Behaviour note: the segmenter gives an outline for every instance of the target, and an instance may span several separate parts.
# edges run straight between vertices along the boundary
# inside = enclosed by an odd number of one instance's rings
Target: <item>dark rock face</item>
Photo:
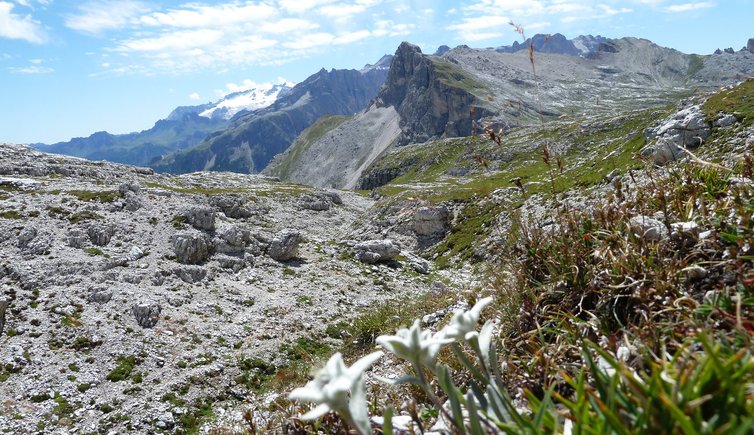
[[[450,47],[446,45],[440,45],[437,50],[434,54],[436,56],[442,56],[442,55],[450,50]]]
[[[373,67],[363,71],[349,70],[321,70],[293,88],[269,107],[251,112],[242,112],[232,119],[229,128],[209,136],[200,144],[190,149],[167,156],[152,165],[157,171],[179,173],[207,170],[255,173],[265,168],[274,156],[286,150],[300,133],[321,117],[327,115],[350,115],[366,107],[369,101],[376,96],[387,75],[386,68]]]
[[[10,303],[10,301],[6,299],[0,299],[0,336],[2,336],[3,330],[4,330],[6,310]]]
[[[467,75],[457,66],[447,61],[423,55],[419,47],[403,41],[396,52],[384,86],[376,100],[379,107],[394,106],[400,116],[401,134],[397,142],[398,147],[412,143],[422,143],[435,138],[467,136],[471,135],[472,122],[490,114],[484,107],[485,103],[469,92],[468,86],[480,84]]]
[[[149,304],[144,303],[140,304],[135,304],[132,308],[132,312],[138,324],[143,328],[152,328],[158,323],[161,310],[161,306],[157,304]]]
[[[747,45],[746,47],[749,52],[754,54],[754,38],[749,38],[751,39],[748,39]]]
[[[494,49],[499,52],[512,53],[523,50],[528,50],[531,45],[536,52],[549,53],[576,56],[580,55],[581,51],[577,48],[573,42],[569,40],[562,34],[557,33],[552,35],[537,34],[533,37],[528,39],[522,43],[516,41],[510,46],[505,46]]]

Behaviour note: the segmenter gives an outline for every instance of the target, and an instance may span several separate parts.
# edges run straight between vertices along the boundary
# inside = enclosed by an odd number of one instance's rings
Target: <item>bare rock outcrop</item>
[[[132,312],[138,324],[143,328],[152,328],[158,323],[162,309],[160,305],[155,303],[139,303],[132,306]]]
[[[239,195],[232,195],[223,195],[211,198],[209,203],[213,206],[221,210],[227,217],[235,219],[243,219],[251,217],[254,213],[246,204],[245,200]]]
[[[434,207],[422,207],[417,210],[414,215],[414,232],[419,236],[429,237],[444,234],[448,228],[448,222],[449,212],[446,206],[438,206]]]
[[[387,239],[382,240],[371,240],[358,243],[354,245],[355,255],[356,259],[364,263],[370,264],[374,264],[379,262],[390,261],[400,254],[400,248],[394,241]]]
[[[296,257],[298,254],[299,245],[303,240],[303,236],[299,231],[290,229],[285,229],[271,240],[267,253],[272,259],[279,261],[286,261]]]
[[[4,298],[0,298],[0,336],[2,336],[4,330],[5,320],[6,311],[10,303],[9,299]]]
[[[108,224],[94,224],[89,226],[87,232],[89,239],[94,245],[101,246],[105,246],[109,244],[112,237],[115,233],[115,226]]]
[[[703,143],[711,133],[711,129],[700,106],[692,105],[678,112],[657,126],[646,130],[645,135],[649,141],[654,139],[654,143],[642,149],[642,155],[649,157],[658,165],[663,165],[669,162],[677,160],[685,156],[684,149],[694,149]]]
[[[206,260],[209,256],[212,250],[211,242],[206,234],[195,232],[185,232],[175,234],[169,238],[178,261],[187,264],[197,264]]]
[[[215,229],[215,210],[210,207],[195,206],[184,209],[179,215],[183,217],[188,224],[199,230],[212,231]]]

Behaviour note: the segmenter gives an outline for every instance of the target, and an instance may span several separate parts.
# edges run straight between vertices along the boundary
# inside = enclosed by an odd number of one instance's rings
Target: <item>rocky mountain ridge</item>
[[[361,71],[351,70],[322,70],[295,86],[269,107],[236,116],[227,128],[210,136],[192,148],[165,156],[150,166],[159,171],[181,173],[203,170],[224,170],[245,173],[261,172],[274,156],[286,150],[299,134],[321,117],[327,115],[349,115],[359,111],[373,98],[384,81],[388,71],[378,65]]]
[[[697,87],[713,88],[741,80],[754,72],[754,56],[747,51],[729,55],[697,56],[658,46],[645,39],[627,38],[611,40],[595,37],[578,39],[580,46],[596,49],[586,57],[535,51],[535,66],[531,66],[528,51],[519,50],[513,53],[477,49],[461,46],[443,52],[441,56],[424,55],[417,46],[404,42],[397,50],[384,86],[372,105],[352,119],[331,126],[314,140],[295,143],[293,149],[275,160],[265,173],[283,176],[289,180],[323,186],[353,188],[363,184],[358,181],[363,171],[389,149],[443,138],[469,136],[473,130],[480,134],[487,126],[496,130],[544,122],[585,113],[619,113],[631,108],[658,106],[669,102]],[[532,41],[541,44],[563,42],[564,38],[547,39],[536,37]]]

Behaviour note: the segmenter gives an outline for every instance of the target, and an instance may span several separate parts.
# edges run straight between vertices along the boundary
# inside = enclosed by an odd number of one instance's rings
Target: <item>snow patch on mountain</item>
[[[259,109],[269,106],[275,102],[279,96],[283,95],[293,87],[295,83],[287,81],[281,81],[277,83],[270,83],[252,84],[251,88],[229,94],[213,105],[209,108],[199,113],[200,116],[211,118],[218,118],[229,119],[238,113],[245,110],[247,111]]]

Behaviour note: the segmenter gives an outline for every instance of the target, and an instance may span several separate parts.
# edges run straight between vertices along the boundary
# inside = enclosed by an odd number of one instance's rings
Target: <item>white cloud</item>
[[[107,62],[106,72],[126,73],[179,73],[211,68],[218,73],[234,67],[256,65],[278,65],[331,50],[333,46],[352,44],[372,38],[391,37],[408,34],[414,31],[415,24],[397,23],[385,19],[385,13],[393,10],[400,0],[224,0],[215,4],[195,2],[185,3],[172,7],[141,12],[119,21],[124,30],[104,52],[100,65]],[[414,14],[421,14],[424,9],[409,10]],[[91,25],[84,27],[94,33]]]
[[[54,72],[53,68],[46,67],[38,65],[32,65],[25,67],[13,67],[8,69],[13,73],[30,75],[41,74],[46,74]]]
[[[36,21],[29,15],[22,16],[13,13],[14,4],[7,2],[0,2],[0,38],[18,39],[33,43],[40,44],[44,43],[47,39],[46,35],[40,23]]]
[[[693,2],[689,3],[686,3],[668,6],[664,11],[673,13],[690,11],[695,10],[714,7],[717,5],[713,2]]]
[[[319,24],[304,19],[292,18],[286,18],[276,21],[263,23],[256,29],[262,32],[273,33],[281,33],[300,32],[313,30],[319,28]]]
[[[474,42],[478,41],[495,39],[500,38],[503,36],[502,32],[477,32],[472,31],[466,32],[461,33],[462,39],[467,41]]]
[[[453,30],[464,31],[466,32],[508,26],[510,21],[509,17],[499,16],[480,16],[482,17],[466,18],[460,23],[450,25],[447,29]]]
[[[78,7],[78,13],[66,17],[64,22],[66,27],[84,33],[97,35],[107,30],[119,29],[128,26],[131,20],[148,11],[148,7],[141,2],[129,0],[110,0],[106,1],[87,3]]]
[[[149,26],[161,26],[186,28],[207,27],[220,28],[257,22],[263,22],[276,16],[278,11],[272,6],[265,4],[256,4],[252,3],[246,4],[227,3],[220,5],[212,5],[188,4],[182,9],[176,9],[165,12],[158,12],[143,16],[139,19],[140,23]]]
[[[285,48],[295,49],[299,49],[299,50],[311,48],[324,45],[332,44],[335,39],[335,35],[325,32],[318,32],[305,35],[301,38],[294,39],[283,44]]]
[[[201,99],[201,96],[196,92],[194,92],[190,94],[189,93],[188,98],[192,100],[197,101]]]
[[[629,8],[625,8],[615,9],[613,8],[608,5],[603,4],[599,4],[598,6],[606,16],[629,13],[633,10]]]
[[[411,33],[415,27],[415,24],[399,23],[395,23],[390,20],[380,20],[374,23],[374,30],[371,32],[373,36],[403,36]]]
[[[361,30],[359,31],[350,32],[343,34],[339,35],[335,38],[334,43],[342,45],[345,44],[349,44],[367,38],[371,36],[371,32],[367,30]]]
[[[287,11],[296,14],[300,14],[307,11],[319,6],[335,3],[336,0],[279,0],[278,5]]]
[[[158,37],[128,40],[123,42],[115,51],[128,52],[158,52],[183,51],[191,49],[209,46],[221,40],[224,34],[221,30],[209,29],[199,29],[167,33]]]

